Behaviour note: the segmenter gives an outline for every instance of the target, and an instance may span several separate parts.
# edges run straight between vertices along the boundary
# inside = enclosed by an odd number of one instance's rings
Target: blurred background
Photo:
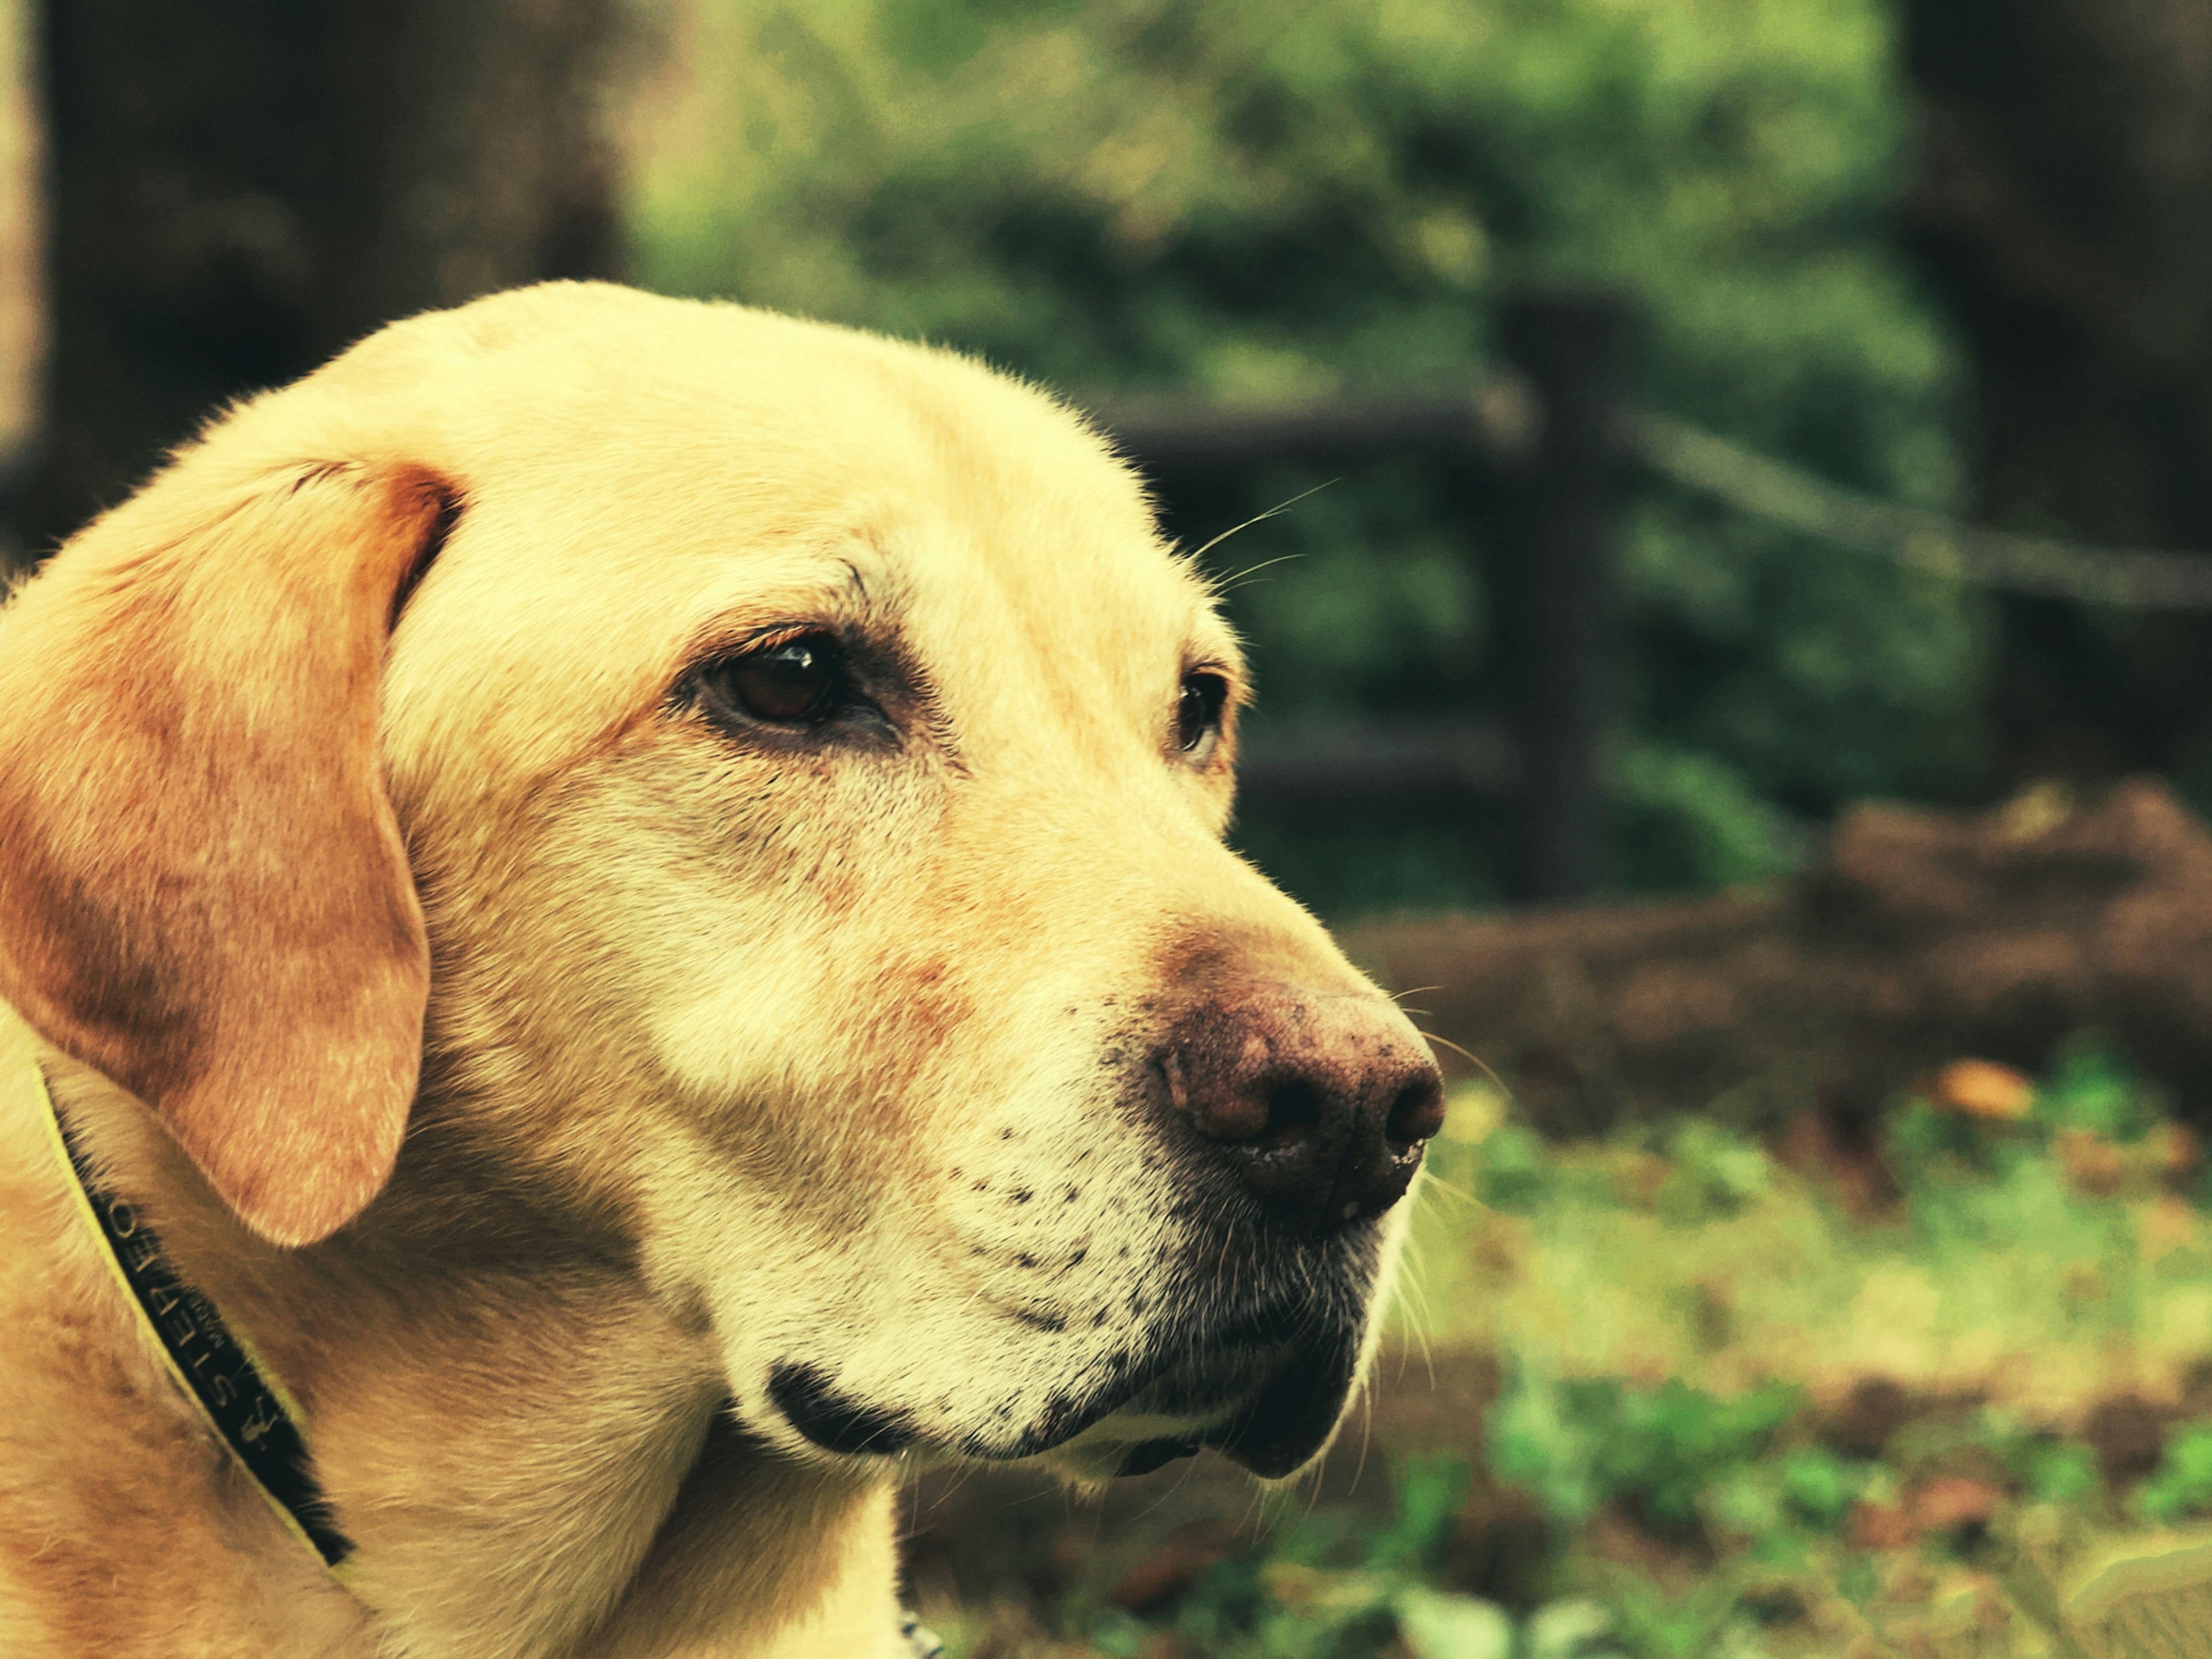
[[[1208,1467],[1148,1477],[1089,1507],[1010,1477],[916,1489],[915,1591],[962,1655],[1038,1655],[2102,1654],[2130,1613],[2102,1565],[2212,1510],[2212,1239],[2197,1131],[2212,1121],[2212,9],[2191,0],[0,0],[0,526],[20,567],[125,492],[225,398],[295,377],[386,319],[545,276],[606,276],[944,342],[1056,388],[1115,434],[1219,584],[1259,673],[1236,837],[1468,1059],[1417,1227],[1420,1271],[1361,1432],[1287,1505]]]

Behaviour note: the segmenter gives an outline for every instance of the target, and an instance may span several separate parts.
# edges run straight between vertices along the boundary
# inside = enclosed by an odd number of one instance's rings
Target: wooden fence
[[[1422,720],[1279,728],[1248,748],[1241,771],[1243,798],[1258,805],[1355,801],[1383,809],[1439,797],[1502,805],[1510,820],[1512,891],[1525,902],[1560,901],[1589,893],[1598,878],[1603,800],[1599,760],[1617,711],[1614,554],[1629,461],[1620,441],[1630,313],[1612,297],[1543,297],[1513,302],[1499,314],[1498,340],[1514,378],[1461,394],[1375,398],[1290,406],[1228,408],[1172,402],[1099,402],[1092,410],[1152,481],[1172,520],[1178,502],[1229,476],[1283,462],[1348,469],[1400,456],[1425,456],[1453,470],[1469,516],[1462,546],[1488,588],[1506,691],[1489,720],[1474,709],[1442,710]]]

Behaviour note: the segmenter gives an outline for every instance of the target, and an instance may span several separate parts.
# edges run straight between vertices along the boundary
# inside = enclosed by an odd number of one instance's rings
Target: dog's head
[[[303,383],[234,411],[137,497],[82,533],[15,602],[0,672],[0,989],[51,1038],[146,1098],[247,1227],[291,1245],[373,1223],[393,1166],[454,1167],[621,1240],[642,1282],[712,1349],[750,1429],[808,1455],[1045,1453],[1090,1474],[1138,1468],[1210,1443],[1267,1475],[1296,1468],[1328,1438],[1366,1350],[1441,1083],[1419,1036],[1304,913],[1224,846],[1244,668],[1200,576],[1161,543],[1139,486],[1097,437],[1049,398],[956,357],[743,310],[556,286],[397,325]]]

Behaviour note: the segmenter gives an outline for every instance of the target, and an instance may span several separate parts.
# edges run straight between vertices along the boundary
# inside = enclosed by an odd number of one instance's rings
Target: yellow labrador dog
[[[901,1653],[890,1486],[923,1461],[1043,1457],[1093,1480],[1213,1446],[1266,1477],[1297,1470],[1328,1441],[1366,1354],[1440,1082],[1419,1036],[1302,911],[1223,847],[1244,670],[1200,575],[1161,544],[1140,486],[1093,431],[1048,398],[955,356],[743,309],[556,284],[394,325],[295,386],[247,402],[59,553],[0,619],[0,1649],[13,1659],[505,1659],[559,1655],[889,1659]]]

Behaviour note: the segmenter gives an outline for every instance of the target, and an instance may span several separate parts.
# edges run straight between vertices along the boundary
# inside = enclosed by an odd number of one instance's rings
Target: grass
[[[1770,1150],[1696,1119],[1596,1145],[1547,1146],[1484,1090],[1458,1094],[1416,1215],[1402,1329],[1375,1384],[1370,1431],[1353,1434],[1304,1490],[1255,1505],[1227,1471],[1168,1475],[1098,1511],[1038,1492],[969,1494],[1030,1506],[1024,1538],[966,1532],[919,1507],[922,1599],[959,1659],[1664,1659],[1703,1656],[2048,1656],[2052,1659],[2205,1650],[2212,1638],[2212,1229],[2197,1143],[2112,1054],[2083,1040],[2034,1085],[1990,1066],[1954,1066],[1891,1109],[1877,1144],[1849,1154],[1811,1130]],[[1032,1548],[1045,1563],[995,1578],[973,1564],[930,1569],[961,1549],[1002,1564]],[[2178,1648],[2122,1627],[2162,1618],[2195,1633]]]
[[[1896,1191],[1853,1213],[1827,1169],[1793,1170],[1761,1148],[1695,1119],[1641,1139],[1553,1149],[1504,1118],[1494,1095],[1462,1093],[1415,1228],[1411,1322],[1438,1346],[1477,1346],[1525,1357],[1561,1374],[1684,1380],[1729,1395],[1788,1377],[1825,1401],[1876,1373],[1919,1391],[1977,1394],[2041,1417],[2062,1417],[2092,1397],[2124,1389],[2171,1395],[2212,1345],[2212,1238],[2197,1203],[2191,1143],[2104,1055],[2083,1047],[2064,1061],[2020,1120],[1977,1120],[1915,1098],[1892,1113],[1877,1175]]]

